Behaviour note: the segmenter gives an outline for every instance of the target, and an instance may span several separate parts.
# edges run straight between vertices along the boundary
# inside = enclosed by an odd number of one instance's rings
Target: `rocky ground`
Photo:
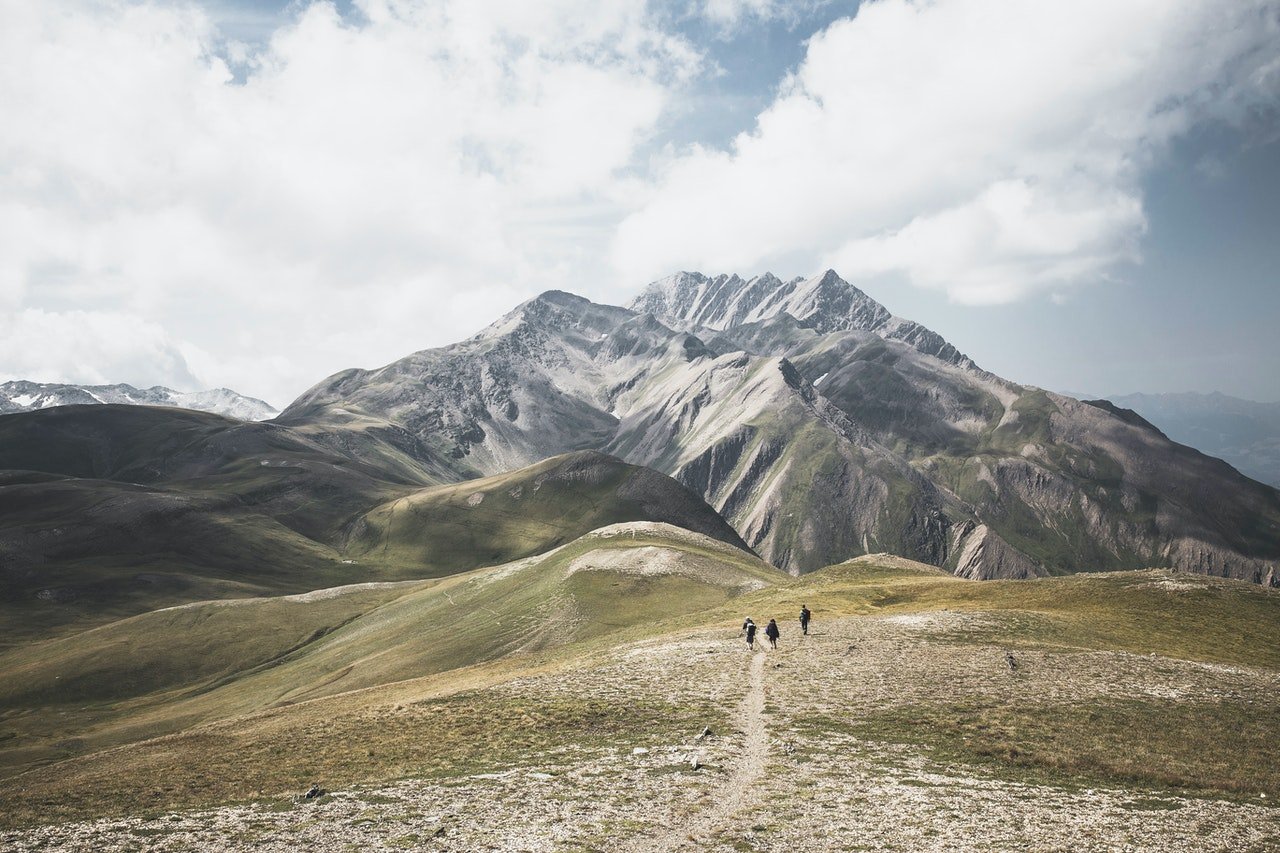
[[[694,730],[663,743],[561,749],[499,772],[332,791],[316,799],[250,804],[174,814],[74,823],[0,834],[0,848],[17,851],[47,850],[474,851],[696,850],[1123,851],[1280,851],[1280,812],[1273,796],[1234,791],[1230,796],[1023,773],[976,761],[959,761],[875,729],[859,728],[859,721],[899,709],[959,707],[987,703],[1059,708],[1110,702],[1271,702],[1280,692],[1280,676],[1270,671],[1097,651],[1015,651],[1012,669],[1002,647],[975,641],[1008,615],[939,613],[817,622],[808,638],[788,623],[779,650],[749,652],[731,633],[702,632],[627,646],[573,670],[512,681],[496,689],[526,696],[590,695],[679,702],[712,700],[725,714],[708,737]]]

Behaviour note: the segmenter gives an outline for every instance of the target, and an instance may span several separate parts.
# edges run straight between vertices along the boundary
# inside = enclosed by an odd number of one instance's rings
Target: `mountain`
[[[292,429],[339,435],[348,422],[400,428],[459,479],[494,475],[563,452],[594,449],[668,474],[704,497],[762,557],[793,572],[805,572],[861,554],[887,550],[978,579],[1159,566],[1280,584],[1280,492],[1242,477],[1227,465],[1172,441],[1141,419],[1110,404],[1090,404],[1002,379],[981,369],[935,332],[898,317],[830,271],[809,279],[714,277],[685,272],[649,285],[629,308],[600,305],[558,290],[540,295],[462,343],[419,352],[377,370],[347,370],[316,385],[288,407],[276,421]]]
[[[241,420],[252,421],[266,420],[278,414],[278,410],[262,400],[245,396],[224,388],[194,392],[180,392],[161,386],[139,389],[127,384],[105,385],[81,385],[38,383],[20,380],[0,383],[0,414],[35,410],[66,405],[97,404],[125,404],[175,407],[210,412]]]
[[[1280,403],[1259,403],[1218,393],[1134,394],[1109,397],[1111,402],[1133,410],[1158,427],[1173,440],[1196,448],[1207,454],[1224,459],[1247,476],[1280,489]]]

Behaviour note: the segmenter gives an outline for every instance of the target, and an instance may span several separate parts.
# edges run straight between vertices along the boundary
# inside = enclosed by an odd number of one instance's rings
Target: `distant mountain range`
[[[1151,422],[1172,439],[1227,461],[1248,476],[1280,489],[1280,403],[1260,403],[1215,393],[1134,394],[1109,397],[1113,403],[1132,409]]]
[[[0,383],[0,414],[29,411],[65,405],[94,404],[122,404],[168,406],[210,412],[241,420],[254,421],[266,420],[278,414],[278,410],[262,400],[245,396],[225,388],[194,392],[181,392],[161,386],[139,389],[127,384],[101,385],[83,385],[40,383],[20,380]]]

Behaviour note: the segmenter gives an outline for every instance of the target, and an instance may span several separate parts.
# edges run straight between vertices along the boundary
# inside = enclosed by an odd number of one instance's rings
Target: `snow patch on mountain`
[[[0,415],[70,405],[117,404],[167,406],[209,412],[244,421],[261,421],[274,417],[279,412],[267,402],[223,388],[193,392],[181,392],[161,386],[141,389],[125,384],[87,386],[14,380],[0,384]]]

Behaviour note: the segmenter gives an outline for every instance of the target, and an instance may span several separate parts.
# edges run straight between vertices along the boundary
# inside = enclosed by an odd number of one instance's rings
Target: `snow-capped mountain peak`
[[[21,380],[0,383],[0,414],[28,411],[66,405],[115,404],[168,406],[209,412],[241,420],[258,421],[269,419],[278,414],[278,410],[262,400],[245,396],[226,388],[192,392],[181,392],[161,386],[142,389],[126,384],[102,385],[80,385],[56,383],[39,383]]]

